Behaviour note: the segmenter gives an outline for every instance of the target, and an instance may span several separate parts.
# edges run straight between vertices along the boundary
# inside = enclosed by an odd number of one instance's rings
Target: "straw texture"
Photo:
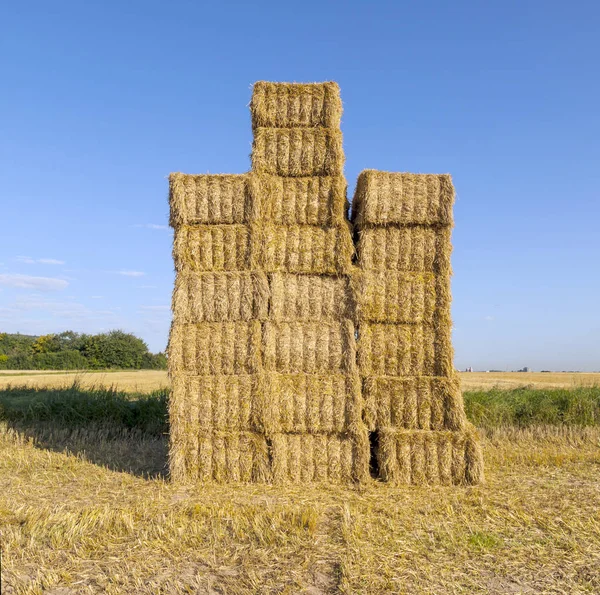
[[[259,81],[254,84],[252,98],[250,106],[253,128],[264,127],[326,127],[339,128],[342,111],[342,104],[340,96],[339,86],[334,82],[305,84],[291,83],[278,83]]]
[[[301,373],[318,374],[347,372],[356,370],[356,347],[354,327],[351,321],[346,320],[338,323],[312,322],[297,322],[285,323],[265,322],[263,328],[264,369],[288,374]]]
[[[360,380],[357,374],[282,374],[268,371],[264,376],[263,396],[264,404],[261,408],[261,421],[265,432],[269,435],[277,433],[319,433],[328,434],[355,431],[361,427],[361,415],[362,407],[360,385]]]
[[[354,251],[350,230],[347,225],[332,227],[267,225],[256,227],[254,239],[255,244],[260,247],[260,262],[266,272],[314,273],[325,274],[342,274],[348,272],[352,265],[352,258]]]
[[[419,224],[437,226],[451,226],[453,222],[452,211],[454,192],[451,176],[447,174],[427,174],[393,173],[374,170],[365,170],[359,175],[353,204],[353,222],[361,229],[368,225],[384,225],[395,224],[410,225]]]
[[[451,275],[450,261],[451,249],[451,229],[420,226],[403,227],[389,226],[387,227],[368,227],[360,230],[357,250],[359,267],[363,270],[396,271],[431,272],[446,276]]]
[[[395,484],[432,485],[456,485],[481,483],[483,479],[483,461],[478,437],[473,427],[469,426],[466,430],[459,432],[444,431],[398,430],[383,429],[379,431],[379,444],[378,459],[382,479]]]
[[[387,271],[362,271],[358,270],[352,274],[352,278],[358,318],[363,321],[405,323],[433,323],[437,302],[435,276],[431,273],[418,273]]]
[[[416,429],[425,430],[462,430],[466,425],[463,401],[458,378],[454,375],[448,378],[420,376],[416,377],[370,376],[363,380],[364,413],[363,418],[369,430],[376,430],[380,428]]]
[[[339,320],[353,316],[350,287],[347,278],[340,276],[310,275],[300,275],[284,273],[273,273],[268,276],[271,299],[270,308],[270,319],[277,322],[311,321],[324,320]]]
[[[261,323],[257,321],[244,322],[201,323],[197,324],[173,324],[170,333],[168,352],[169,371],[172,377],[183,372],[194,375],[229,374],[248,374],[260,370],[262,366],[261,349]]]
[[[173,318],[176,323],[184,323],[263,320],[268,317],[270,288],[266,273],[255,272],[188,273],[177,274],[172,302]]]
[[[428,325],[361,323],[359,329],[358,354],[359,368],[363,376],[379,375],[400,376],[442,376],[449,377],[453,372],[453,352],[450,337],[451,328],[447,325],[437,329]]]
[[[248,182],[250,174],[193,175],[178,173],[172,173],[169,178],[170,225],[175,228],[191,224],[223,224],[244,223],[252,219],[252,205]]]
[[[289,178],[263,174],[248,174],[250,200],[254,207],[255,219],[286,225],[316,225],[327,226],[346,223],[349,206],[346,195],[346,182],[342,175],[317,177],[313,176]]]
[[[341,131],[331,128],[261,128],[255,128],[252,155],[252,169],[256,173],[295,177],[300,176],[329,176],[342,175],[344,162]]]
[[[280,484],[291,483],[327,481],[331,483],[348,483],[354,481],[364,481],[367,470],[364,458],[360,452],[361,448],[361,438],[343,435],[305,434],[277,434],[272,437],[272,471],[273,481]]]

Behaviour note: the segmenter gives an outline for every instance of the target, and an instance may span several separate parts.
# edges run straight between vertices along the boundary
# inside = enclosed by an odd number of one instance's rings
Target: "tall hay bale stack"
[[[354,252],[343,171],[344,158],[340,125],[342,106],[337,83],[295,84],[257,82],[254,87],[251,109],[254,138],[252,159],[255,200],[261,204],[264,224],[256,227],[256,237],[261,233],[259,262],[269,278],[270,307],[268,320],[263,323],[264,396],[269,407],[265,408],[264,429],[272,444],[273,480],[277,482],[326,480],[340,482],[363,479],[368,470],[368,445],[366,429],[362,421],[362,399],[356,361],[354,314],[349,277]]]
[[[358,363],[362,381],[364,408],[363,418],[370,431],[377,433],[379,477],[397,483],[477,483],[483,480],[483,469],[478,437],[466,420],[458,381],[454,370],[450,315],[451,235],[454,192],[450,176],[395,173],[366,170],[360,174],[353,203],[352,218],[358,237],[357,255],[358,269],[352,276],[358,328]]]

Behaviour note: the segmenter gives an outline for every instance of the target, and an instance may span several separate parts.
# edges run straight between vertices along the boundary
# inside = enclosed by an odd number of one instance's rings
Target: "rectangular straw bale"
[[[344,157],[341,132],[337,129],[320,127],[314,128],[266,128],[260,127],[255,129],[252,153],[252,168],[255,173],[294,177],[309,176],[332,176],[343,175]]]
[[[449,277],[451,273],[450,258],[452,249],[451,242],[451,229],[447,227],[439,228],[419,226],[405,227],[387,226],[389,227],[367,227],[359,232],[359,240],[357,245],[358,265],[363,270],[427,272],[431,272]]]
[[[258,371],[262,367],[261,346],[261,324],[258,320],[248,322],[231,322],[187,324],[172,324],[169,340],[168,355],[169,372],[173,376],[182,372],[195,375],[248,374]]]
[[[190,270],[199,272],[208,271],[218,272],[223,271],[245,271],[255,268],[252,256],[251,243],[251,226],[240,224],[228,224],[226,225],[212,225],[182,226],[175,230],[173,249],[173,257],[176,271],[180,272]]]
[[[170,225],[175,228],[192,224],[239,224],[249,222],[252,218],[252,204],[248,184],[249,174],[212,174],[194,175],[179,173],[172,173],[169,178]]]
[[[258,395],[260,388],[257,376],[245,374],[235,375],[216,375],[194,376],[179,374],[173,379],[170,398],[180,407],[179,416],[183,416],[195,433],[215,430],[222,431],[255,431],[259,428],[260,404]]]
[[[414,377],[372,376],[363,379],[364,420],[370,431],[382,428],[433,430],[462,430],[467,424],[459,381],[456,375],[447,378],[422,376]]]
[[[347,277],[319,275],[301,275],[285,273],[271,273],[269,277],[269,282],[271,299],[270,306],[270,317],[273,321],[282,322],[328,320],[340,320],[344,318],[349,318],[353,315],[351,295]]]
[[[363,376],[381,375],[398,376],[451,376],[454,370],[451,341],[440,339],[446,335],[450,336],[451,328],[436,329],[432,326],[420,324],[401,324],[362,323],[359,328],[358,355],[359,370]]]
[[[359,229],[374,225],[412,225],[416,224],[442,226],[451,226],[453,221],[452,208],[454,201],[454,190],[450,174],[425,174],[395,173],[373,170],[365,170],[359,175],[352,205],[352,219]]]
[[[200,434],[198,440],[198,458],[195,467],[197,478],[201,481],[230,482],[251,482],[262,483],[271,481],[271,473],[268,447],[265,436],[256,433],[246,432],[209,432]]]
[[[250,107],[251,111],[253,128],[264,127],[324,127],[339,128],[341,119],[342,109],[339,86],[334,82],[301,84],[297,83],[278,83],[259,81],[254,84]]]
[[[483,479],[483,461],[479,438],[475,429],[470,424],[461,432],[443,431],[402,430],[384,429],[379,431],[379,448],[377,454],[381,480],[396,484],[431,485],[469,485],[481,483]]]
[[[347,224],[333,227],[322,227],[306,225],[286,226],[269,224],[256,227],[254,242],[260,247],[260,254],[261,262],[266,272],[312,273],[325,274],[338,274],[348,272],[352,265],[352,257],[354,253],[354,247],[350,230]]]
[[[357,374],[282,374],[275,372],[266,372],[264,376],[263,395],[264,405],[261,409],[262,426],[268,435],[279,433],[342,433],[361,427],[361,403],[360,380]]]
[[[250,197],[258,212],[260,219],[283,225],[334,225],[344,223],[347,219],[347,214],[349,206],[346,194],[346,182],[343,175],[329,176],[285,177],[262,174],[249,174]]]
[[[360,472],[356,467],[356,441],[351,437],[346,435],[326,434],[287,434],[283,433],[272,436],[272,460],[273,482],[278,484],[307,482],[328,481],[334,483],[347,483],[362,479],[364,474],[357,476]]]
[[[268,317],[269,303],[269,284],[266,274],[258,272],[233,272],[205,273],[183,272],[177,275],[172,300],[173,319],[179,323],[235,321],[263,320]]]
[[[357,318],[362,321],[405,323],[432,323],[436,306],[436,279],[433,273],[422,273],[387,271],[367,271],[355,270],[351,276],[357,310]]]
[[[263,328],[263,354],[265,370],[288,374],[301,373],[315,374],[348,372],[356,370],[356,345],[353,322],[347,320],[335,323],[321,322],[295,322],[285,323],[265,322]]]

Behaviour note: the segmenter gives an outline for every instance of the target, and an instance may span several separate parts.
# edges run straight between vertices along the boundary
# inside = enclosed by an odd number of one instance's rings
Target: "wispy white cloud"
[[[146,275],[146,272],[136,271],[121,270],[116,273],[123,276],[132,277],[141,277]]]
[[[16,259],[19,262],[27,264],[34,264],[59,265],[64,265],[66,261],[59,260],[52,258],[42,258],[36,259],[32,257],[28,256],[17,256]]]
[[[55,278],[34,276],[19,274],[0,274],[0,285],[8,287],[24,289],[33,289],[41,291],[51,291],[65,289],[69,284],[67,280]]]
[[[136,224],[132,226],[138,228],[143,228],[155,230],[168,230],[169,228],[167,225],[150,223],[147,223],[143,224]]]
[[[492,321],[494,320],[494,316],[488,315],[487,315],[483,318],[487,321]]]

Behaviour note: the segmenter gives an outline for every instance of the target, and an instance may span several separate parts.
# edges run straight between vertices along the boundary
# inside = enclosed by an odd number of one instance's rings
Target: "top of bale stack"
[[[339,128],[342,111],[342,105],[339,86],[334,82],[312,83],[307,84],[293,83],[279,83],[259,81],[254,84],[252,99],[250,105],[253,129],[261,127],[293,128],[298,127],[316,127]]]
[[[426,225],[451,226],[453,222],[452,209],[455,194],[450,174],[428,174],[394,173],[375,170],[365,170],[359,175],[352,205],[352,220],[359,228],[368,225]]]

